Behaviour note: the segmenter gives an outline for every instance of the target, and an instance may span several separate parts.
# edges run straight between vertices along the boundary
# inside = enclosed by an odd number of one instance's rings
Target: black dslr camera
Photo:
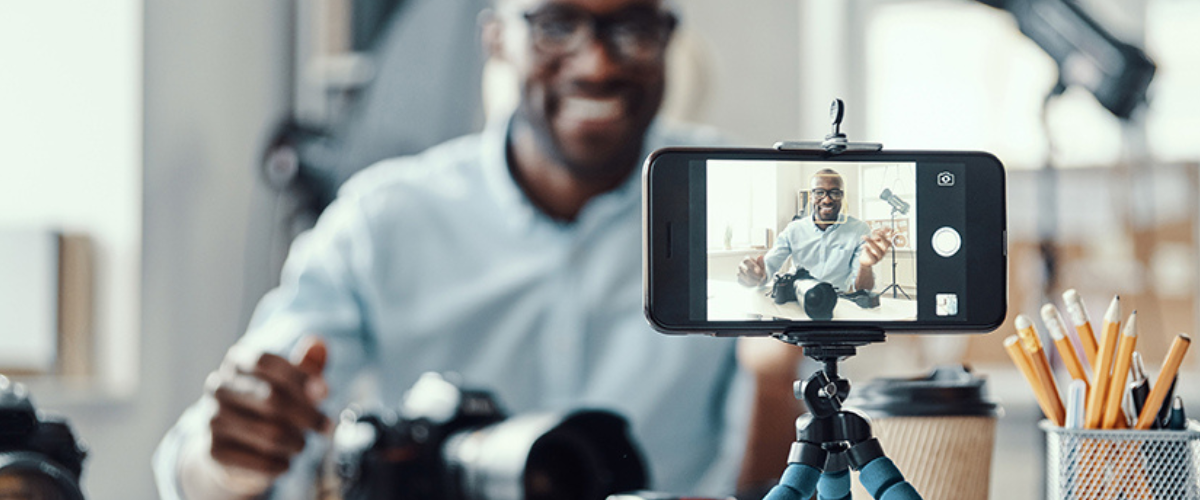
[[[836,291],[830,283],[819,281],[809,273],[806,269],[801,267],[796,269],[794,273],[776,274],[770,295],[776,304],[783,304],[790,301],[798,302],[803,308],[810,319],[819,320],[828,320],[832,318],[838,296]]]
[[[84,500],[79,481],[86,452],[76,441],[67,423],[62,419],[41,415],[35,410],[23,385],[11,382],[0,374],[0,498],[11,498],[41,500]]]
[[[345,500],[371,499],[470,500],[509,499],[540,500],[603,500],[610,494],[645,488],[647,480],[643,461],[622,417],[605,411],[579,411],[521,414],[508,418],[491,395],[485,391],[466,390],[435,373],[426,373],[408,392],[398,410],[369,413],[352,408],[343,412],[334,434],[331,464],[337,489]]]

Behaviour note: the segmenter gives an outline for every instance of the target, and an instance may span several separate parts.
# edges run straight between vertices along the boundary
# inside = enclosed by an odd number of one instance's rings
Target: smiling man
[[[766,478],[783,469],[796,406],[789,394],[799,350],[771,340],[741,350],[740,369],[733,339],[671,337],[652,332],[641,313],[641,193],[637,168],[650,150],[670,145],[714,144],[712,132],[669,127],[654,120],[663,97],[665,52],[677,18],[662,2],[653,0],[498,0],[483,29],[489,53],[515,66],[520,79],[518,109],[478,134],[451,141],[417,156],[380,162],[350,180],[313,229],[293,244],[279,287],[261,300],[247,332],[207,381],[205,394],[165,437],[154,458],[162,498],[311,498],[322,439],[315,437],[350,400],[354,380],[364,373],[373,373],[380,401],[393,406],[424,371],[458,372],[466,386],[493,390],[509,412],[580,407],[607,407],[624,415],[645,452],[654,489],[719,496],[732,494],[746,442],[763,443],[773,451],[749,454],[758,461],[742,469],[743,485]],[[747,421],[764,414],[774,426],[750,426]]]
[[[739,268],[738,281],[747,286],[763,285],[779,271],[790,256],[793,268],[804,268],[818,280],[830,283],[838,292],[847,293],[857,290],[872,290],[875,282],[872,267],[885,257],[891,246],[891,229],[883,228],[872,232],[866,223],[843,212],[845,189],[843,178],[833,169],[823,169],[812,176],[811,183],[812,217],[792,221],[781,231],[772,248],[765,255],[745,259]]]

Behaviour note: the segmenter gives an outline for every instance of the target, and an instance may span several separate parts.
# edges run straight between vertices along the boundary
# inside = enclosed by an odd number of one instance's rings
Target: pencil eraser
[[[1041,310],[1041,314],[1044,323],[1047,329],[1054,340],[1060,340],[1066,335],[1058,312],[1053,304],[1045,304]]]
[[[1023,314],[1019,314],[1015,320],[1015,325],[1018,330],[1022,330],[1033,327],[1033,325],[1029,318]]]
[[[1076,326],[1081,326],[1090,322],[1087,313],[1086,308],[1075,289],[1069,289],[1063,293],[1063,299],[1067,310],[1073,322]]]

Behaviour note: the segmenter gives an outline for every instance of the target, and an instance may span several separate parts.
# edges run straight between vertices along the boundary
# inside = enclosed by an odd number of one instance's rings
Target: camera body
[[[797,296],[794,288],[797,277],[795,273],[776,273],[770,294],[776,304],[782,304],[792,301],[797,301]]]
[[[375,498],[436,500],[461,500],[513,499],[544,500],[561,499],[602,500],[610,494],[644,488],[647,482],[644,463],[622,417],[607,411],[587,410],[522,414],[509,418],[492,395],[484,391],[466,389],[438,374],[426,372],[406,395],[399,409],[368,412],[354,408],[344,410],[334,434],[333,466],[342,498],[349,500]]]
[[[82,500],[83,496],[79,484],[83,462],[87,454],[76,440],[68,424],[63,419],[40,414],[34,407],[23,385],[11,382],[0,374],[0,497],[64,498],[71,500]]]

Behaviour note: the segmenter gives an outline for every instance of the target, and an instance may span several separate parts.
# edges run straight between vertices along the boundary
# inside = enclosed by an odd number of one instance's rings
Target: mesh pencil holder
[[[1183,499],[1200,500],[1200,424],[1191,420],[1187,430],[1098,430],[1061,428],[1043,420],[1040,424],[1047,437],[1047,500],[1119,500],[1148,500]]]

